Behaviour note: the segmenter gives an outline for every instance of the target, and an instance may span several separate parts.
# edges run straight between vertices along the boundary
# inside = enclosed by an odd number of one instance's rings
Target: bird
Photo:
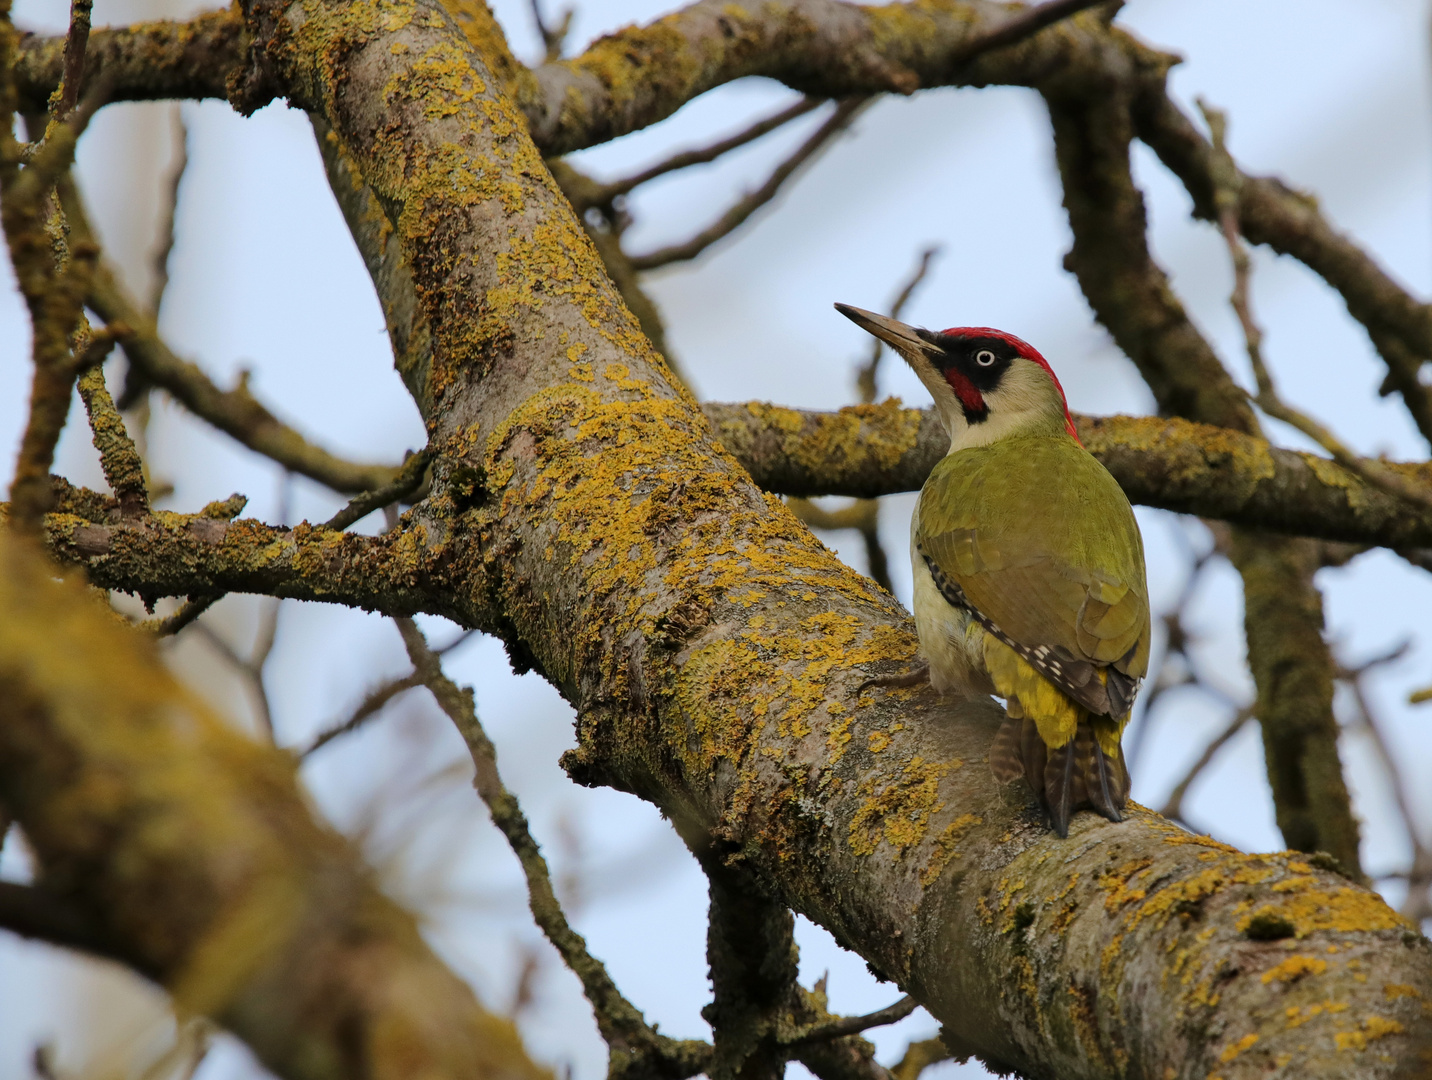
[[[837,311],[899,353],[930,392],[951,446],[922,486],[911,524],[914,614],[925,665],[904,675],[870,681],[886,685],[913,685],[927,679],[940,694],[1004,697],[1007,714],[990,748],[990,768],[1002,784],[1024,777],[1060,837],[1067,837],[1073,811],[1087,807],[1115,822],[1121,821],[1131,785],[1120,741],[1149,659],[1151,627],[1142,537],[1128,499],[1111,474],[1084,448],[1073,423],[1061,384],[1046,360],[1030,343],[988,326],[928,330],[838,302]]]

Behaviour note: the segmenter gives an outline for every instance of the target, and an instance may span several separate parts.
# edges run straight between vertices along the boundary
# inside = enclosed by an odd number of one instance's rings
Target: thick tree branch
[[[1055,88],[1075,82],[1119,88],[1131,98],[1137,133],[1187,185],[1199,215],[1212,218],[1212,147],[1165,93],[1164,74],[1173,59],[1085,14],[994,50],[988,46],[1030,11],[1012,19],[1004,5],[948,0],[938,5],[862,7],[830,0],[773,0],[756,8],[733,9],[722,0],[701,0],[646,27],[631,27],[599,40],[581,57],[544,64],[534,75],[513,59],[489,13],[453,0],[449,8],[472,41],[490,52],[497,73],[526,116],[535,141],[549,157],[610,140],[669,116],[687,101],[716,86],[750,75],[773,77],[819,98],[914,90],[922,86],[1003,84]],[[1368,255],[1326,222],[1312,200],[1271,178],[1242,176],[1239,223],[1245,237],[1300,259],[1340,292],[1389,365],[1388,387],[1402,394],[1419,427],[1432,443],[1432,396],[1416,377],[1432,348],[1430,308],[1397,285]],[[237,20],[228,10],[201,17],[190,24],[158,23],[96,33],[87,55],[88,79],[101,68],[112,73],[115,99],[223,96],[247,49]],[[17,71],[27,108],[38,109],[59,81],[63,38],[26,38]],[[985,54],[969,59],[983,41]]]
[[[211,1016],[245,1040],[268,1069],[293,1080],[434,1077],[538,1080],[547,1075],[528,1061],[511,1023],[482,1011],[469,989],[429,951],[413,918],[385,897],[344,841],[314,821],[294,781],[292,759],[238,735],[175,683],[147,640],[108,618],[78,581],[56,582],[49,562],[8,533],[0,533],[0,777],[0,789],[36,853],[42,884],[60,903],[39,912],[39,893],[0,890],[0,922],[73,946],[95,945],[166,987],[180,1011]]]
[[[855,686],[913,652],[914,637],[895,603],[838,562],[713,444],[705,418],[670,382],[614,290],[496,78],[437,6],[419,1],[411,17],[379,17],[371,3],[251,4],[264,71],[307,108],[321,109],[389,215],[432,341],[430,367],[412,379],[437,455],[433,496],[411,513],[404,543],[429,554],[460,621],[499,633],[519,662],[535,663],[577,708],[579,746],[567,760],[577,778],[633,790],[659,805],[688,835],[709,835],[785,902],[819,922],[934,1011],[964,1052],[1034,1075],[1101,1077],[1118,1068],[1149,1074],[1253,1076],[1282,1055],[1307,1077],[1341,1070],[1332,1049],[1341,1035],[1369,1076],[1387,1075],[1428,1046],[1419,1003],[1432,994],[1432,961],[1420,937],[1370,893],[1292,856],[1245,856],[1138,811],[1120,826],[1078,817],[1072,840],[1062,844],[998,789],[981,762],[1000,714],[989,701],[946,702],[906,691],[859,701]],[[1286,1010],[1308,992],[1349,1004],[1289,1029]],[[1290,929],[1282,944],[1244,933],[1252,925]],[[1391,983],[1410,986],[1419,997],[1381,993]],[[438,81],[422,58],[444,58]],[[1304,950],[1320,963],[1289,965]]]
[[[517,94],[536,142],[550,156],[603,142],[664,119],[687,101],[715,87],[749,75],[775,78],[813,96],[840,98],[889,92],[908,94],[922,87],[997,82],[1031,83],[1035,78],[1065,79],[1076,69],[1096,69],[1117,55],[1099,18],[1094,13],[1066,17],[1085,4],[1044,4],[1064,21],[1039,28],[1042,18],[1025,21],[1027,10],[1001,4],[950,2],[869,7],[829,0],[785,0],[736,9],[717,0],[702,0],[644,27],[630,27],[598,40],[580,56],[537,68],[534,88]]]
[[[1111,471],[1133,503],[1294,535],[1395,548],[1432,547],[1432,523],[1419,510],[1324,457],[1277,447],[1251,435],[1174,418],[1113,416],[1096,417],[1076,413],[1075,422],[1085,446]],[[851,406],[832,412],[793,409],[759,402],[702,405],[719,439],[765,490],[792,496],[848,495],[864,498],[919,489],[933,466],[948,450],[948,440],[932,410],[904,409],[893,399],[874,406]],[[1412,484],[1432,486],[1432,465],[1378,463]]]
[[[204,14],[188,22],[158,21],[111,30],[99,29],[90,34],[84,59],[84,76],[79,92],[96,84],[101,76],[108,84],[111,100],[150,100],[166,98],[225,98],[227,78],[240,67],[248,44],[242,20],[232,8]],[[15,68],[21,112],[43,112],[49,97],[59,83],[64,64],[64,38],[25,35],[20,39]]]
[[[0,929],[20,936],[87,953],[118,959],[114,954],[114,946],[99,930],[89,912],[67,897],[56,895],[52,889],[0,881]]]

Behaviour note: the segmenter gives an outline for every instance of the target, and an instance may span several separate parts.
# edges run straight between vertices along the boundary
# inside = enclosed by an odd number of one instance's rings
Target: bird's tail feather
[[[1129,777],[1113,721],[1103,717],[1080,719],[1074,737],[1060,747],[1051,749],[1044,743],[1033,720],[1026,717],[1006,717],[991,748],[990,763],[996,779],[1007,784],[1022,776],[1050,815],[1054,829],[1065,838],[1073,812],[1086,806],[1114,822],[1121,821],[1129,790]],[[1110,726],[1112,737],[1116,750],[1111,754],[1098,738],[1100,726]]]

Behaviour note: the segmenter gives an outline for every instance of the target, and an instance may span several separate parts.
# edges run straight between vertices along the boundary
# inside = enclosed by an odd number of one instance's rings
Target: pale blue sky
[[[1058,370],[1074,408],[1095,413],[1148,411],[1149,393],[1091,316],[1060,261],[1068,243],[1043,104],[1027,90],[941,90],[880,102],[743,232],[694,263],[651,276],[673,346],[702,396],[830,408],[853,400],[852,371],[866,340],[830,308],[835,299],[881,309],[927,243],[945,249],[906,317],[929,325],[996,324],[1035,342]],[[304,116],[275,104],[246,121],[215,101],[181,106],[192,137],[163,328],[173,345],[225,383],[249,367],[255,392],[323,443],[347,455],[393,460],[424,439],[415,411],[392,370],[380,310],[325,185]],[[1186,108],[1198,94],[1230,113],[1232,148],[1245,164],[1317,193],[1324,210],[1420,296],[1432,295],[1432,129],[1426,0],[1133,0],[1118,17],[1121,25],[1186,58],[1171,83]],[[506,1007],[524,947],[543,958],[536,1005],[522,1020],[532,1052],[586,1080],[600,1080],[606,1056],[576,986],[528,924],[517,869],[465,782],[463,745],[424,700],[413,694],[362,733],[322,753],[304,772],[319,807],[362,840],[393,892],[428,914],[431,939],[495,1009]],[[537,676],[513,677],[496,642],[472,639],[451,657],[449,672],[471,684],[509,780],[560,874],[582,882],[573,918],[631,998],[671,1035],[705,1034],[704,880],[656,811],[628,796],[572,786],[556,763],[572,740],[570,709]],[[1396,401],[1376,398],[1382,367],[1336,297],[1296,263],[1258,255],[1253,298],[1267,334],[1266,353],[1287,399],[1329,422],[1359,451],[1427,456]],[[54,1037],[66,1065],[112,1063],[162,1042],[156,1002],[132,977],[0,936],[0,1075],[22,1076],[35,1041]],[[1375,697],[1432,830],[1432,742],[1426,716],[1402,704],[1408,690],[1432,682],[1432,584],[1381,551],[1323,575],[1330,639],[1352,661],[1417,634],[1417,647],[1375,684]],[[269,681],[280,738],[301,744],[351,707],[376,680],[407,670],[397,632],[377,617],[314,605],[286,604]],[[81,177],[110,251],[143,290],[159,180],[170,155],[169,105],[106,108],[81,147]],[[1155,249],[1198,323],[1247,384],[1238,329],[1225,301],[1232,280],[1220,238],[1188,217],[1188,199],[1149,152],[1135,162],[1150,201]],[[273,519],[282,487],[275,469],[161,404],[150,432],[156,472],[174,483],[177,510],[244,491],[251,515]],[[718,164],[661,180],[634,197],[633,251],[681,239],[750,187],[819,120],[808,118]],[[578,156],[584,167],[608,177],[736,129],[792,98],[790,90],[757,80],[717,90],[656,127]],[[1278,848],[1255,730],[1228,747],[1187,801],[1191,821],[1244,848]],[[1166,707],[1135,773],[1134,797],[1155,806],[1224,720],[1221,710],[1187,695]],[[1208,574],[1193,610],[1202,660],[1234,693],[1245,693],[1238,580],[1226,567]],[[1343,743],[1365,831],[1365,865],[1374,872],[1399,866],[1407,850],[1377,766],[1358,737]],[[27,324],[9,283],[0,289],[0,446],[13,453],[28,396]],[[867,1012],[897,995],[808,923],[800,931],[806,982],[828,969],[834,1007]],[[1202,544],[1199,527],[1141,510],[1155,599],[1167,605],[1181,588],[1185,534]],[[251,715],[243,687],[193,639],[173,651],[178,668],[239,720]],[[580,7],[573,44],[669,10],[656,0],[600,0]],[[908,599],[907,497],[888,499],[882,521],[898,592]],[[84,427],[70,426],[58,467],[77,481],[103,486]],[[260,607],[252,598],[229,598],[211,616],[217,630],[246,648]],[[99,24],[199,9],[191,5],[97,0]],[[922,1013],[873,1035],[888,1061],[936,1026]],[[228,1041],[201,1070],[203,1080],[257,1076],[243,1051]],[[519,53],[537,52],[526,0],[495,4]],[[301,479],[292,488],[293,518],[326,518],[340,501]],[[17,24],[56,31],[68,6],[56,0],[19,0]],[[883,366],[881,392],[923,404],[923,389],[897,361]],[[838,535],[826,539],[861,566],[857,543]],[[942,1078],[985,1075],[973,1065],[942,1068]],[[24,870],[12,843],[0,872]],[[432,620],[435,640],[454,632]]]

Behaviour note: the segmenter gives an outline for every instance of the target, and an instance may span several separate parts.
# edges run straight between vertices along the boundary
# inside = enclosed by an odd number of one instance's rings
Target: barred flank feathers
[[[997,780],[1006,784],[1023,776],[1042,806],[1048,811],[1054,828],[1061,837],[1067,837],[1070,820],[1074,811],[1087,807],[1112,821],[1120,822],[1129,791],[1129,779],[1121,748],[1112,756],[1105,751],[1096,735],[1096,725],[1113,725],[1106,717],[1080,720],[1074,738],[1058,749],[1049,749],[1040,737],[1033,719],[1007,716],[997,734],[990,752],[990,766]]]

